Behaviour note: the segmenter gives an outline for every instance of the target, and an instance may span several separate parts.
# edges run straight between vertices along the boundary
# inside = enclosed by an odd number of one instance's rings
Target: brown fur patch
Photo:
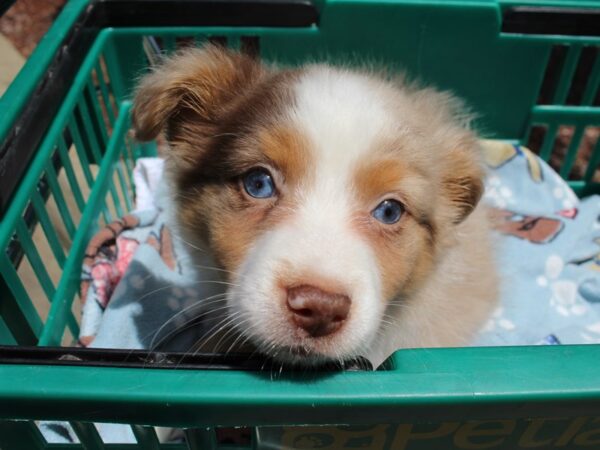
[[[240,192],[239,177],[253,166],[273,161],[287,178],[293,178],[307,169],[306,146],[301,136],[288,127],[274,127],[282,110],[290,104],[290,97],[286,92],[289,80],[297,73],[293,71],[270,72],[257,61],[244,55],[215,46],[208,46],[201,49],[188,49],[171,58],[144,79],[138,88],[134,104],[133,119],[138,139],[151,140],[164,130],[170,147],[167,157],[177,191],[178,215],[186,235],[209,243],[225,268],[231,270],[236,268],[250,245],[271,220],[279,220],[285,215],[283,211],[272,214],[275,200],[250,200]],[[267,130],[258,134],[260,138],[257,143],[257,130]]]
[[[474,209],[478,203],[484,191],[483,178],[483,170],[478,160],[475,156],[477,153],[476,149],[478,145],[474,138],[470,138],[463,141],[451,150],[446,158],[448,167],[442,181],[442,188],[446,197],[449,201],[453,210],[451,214],[453,223],[457,224],[463,221]]]
[[[306,180],[308,176],[311,163],[311,149],[306,137],[297,129],[290,126],[282,125],[276,126],[261,130],[258,135],[258,140],[261,151],[282,174],[286,182],[291,184],[296,185],[302,180]]]
[[[178,210],[179,220],[184,229],[208,243],[211,247],[220,265],[227,270],[235,270],[238,266],[249,245],[255,240],[257,235],[262,229],[261,224],[274,202],[267,200],[253,204],[241,194],[236,183],[229,183],[224,185],[211,185],[199,187],[192,199],[186,201]]]
[[[187,51],[177,56],[144,80],[138,91],[134,116],[138,137],[145,139],[152,138],[162,127],[166,127],[170,150],[168,157],[170,170],[175,184],[179,221],[187,238],[207,242],[221,265],[228,270],[236,270],[250,246],[265,229],[286,217],[291,208],[289,198],[253,199],[244,194],[239,181],[245,172],[258,165],[276,166],[273,174],[279,188],[285,182],[294,181],[308,170],[308,146],[301,134],[284,123],[280,116],[293,100],[288,92],[289,82],[298,73],[293,71],[270,73],[257,62],[239,54],[214,47],[208,49]]]
[[[195,189],[193,198],[184,201],[178,210],[179,220],[183,227],[196,238],[208,243],[218,263],[228,271],[235,272],[239,267],[251,246],[257,240],[260,235],[290,217],[295,209],[293,196],[282,196],[265,199],[254,199],[245,194],[240,184],[236,181],[214,184],[200,185]]]
[[[243,54],[229,51],[216,46],[207,46],[201,49],[187,49],[169,59],[141,82],[136,93],[132,117],[137,139],[144,141],[151,140],[157,137],[161,131],[166,130],[168,141],[185,141],[191,139],[197,140],[215,132],[215,127],[224,116],[245,94],[251,86],[259,82],[267,73],[263,66],[255,60]],[[197,153],[201,148],[191,148],[184,146],[172,146],[177,161],[184,166],[195,162]]]
[[[226,270],[235,271],[250,247],[260,234],[286,218],[294,208],[290,190],[285,188],[299,181],[309,168],[309,148],[301,134],[285,125],[278,117],[285,105],[285,81],[292,75],[281,72],[267,83],[256,86],[253,92],[224,118],[216,133],[206,144],[206,148],[202,155],[196,155],[196,161],[188,170],[175,172],[176,181],[181,193],[179,212],[181,222],[188,231],[196,234],[209,244],[219,262]],[[253,199],[245,194],[241,185],[241,177],[251,168],[265,165],[270,167],[279,195],[271,199]],[[190,147],[195,143],[190,132],[185,141],[178,140],[175,145]]]
[[[174,153],[193,155],[193,159],[187,167],[175,171],[176,181],[182,191],[204,183],[220,183],[231,180],[257,165],[270,163],[262,151],[257,136],[260,130],[274,128],[283,125],[281,116],[292,100],[288,88],[290,79],[296,76],[296,72],[283,71],[264,78],[261,82],[251,87],[223,117],[208,133],[202,122],[182,118],[172,137],[171,144]]]
[[[367,160],[357,168],[354,178],[354,182],[357,192],[361,198],[368,202],[376,200],[386,193],[398,191],[403,179],[410,174],[409,168],[401,161],[396,158],[385,158],[387,159]]]

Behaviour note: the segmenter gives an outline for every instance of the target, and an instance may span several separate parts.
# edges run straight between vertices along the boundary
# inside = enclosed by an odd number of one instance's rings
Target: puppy
[[[294,69],[273,69],[243,54],[210,46],[183,51],[168,59],[141,81],[134,100],[133,121],[138,140],[153,140],[163,132],[168,143],[167,168],[172,185],[178,230],[203,264],[208,254],[228,284],[225,303],[230,325],[260,351],[280,361],[307,366],[364,355],[377,365],[398,348],[466,345],[497,302],[497,281],[485,210],[478,203],[483,191],[483,175],[476,136],[470,130],[460,102],[448,94],[417,87],[370,73],[317,64]]]

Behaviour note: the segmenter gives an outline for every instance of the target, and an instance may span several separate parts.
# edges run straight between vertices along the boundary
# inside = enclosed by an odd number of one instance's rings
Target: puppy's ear
[[[144,77],[140,83],[135,96],[132,116],[136,137],[143,142],[156,138],[161,131],[166,131],[167,139],[171,141],[177,131],[177,121],[185,119],[209,127],[215,124],[224,113],[251,85],[259,80],[265,71],[261,64],[248,56],[210,45],[200,49],[187,49],[168,59],[150,74]]]
[[[446,156],[445,173],[442,180],[442,188],[443,194],[449,205],[449,212],[450,220],[455,224],[461,223],[476,207],[484,192],[484,173],[480,158],[480,152],[477,140],[470,136],[459,140]]]

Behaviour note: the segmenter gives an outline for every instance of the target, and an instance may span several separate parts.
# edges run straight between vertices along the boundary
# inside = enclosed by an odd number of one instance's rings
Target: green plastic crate
[[[154,145],[139,145],[130,138],[130,95],[136,79],[149,66],[141,44],[145,36],[155,36],[167,52],[184,42],[213,40],[260,54],[263,59],[295,64],[317,57],[379,61],[463,96],[480,115],[478,126],[486,136],[527,143],[533,126],[546,128],[539,152],[548,161],[559,126],[574,126],[573,138],[559,172],[568,179],[586,126],[600,126],[600,1],[402,0],[239,1],[230,3],[207,1],[70,0],[0,103],[0,344],[57,346],[79,333],[74,311],[84,248],[95,230],[132,206],[131,171],[136,158],[155,152]],[[305,375],[286,374],[276,377],[244,371],[143,369],[0,364],[0,449],[9,449],[306,448],[431,449],[600,448],[600,346],[524,347],[404,350],[395,353],[381,371]],[[34,423],[38,420],[70,421],[81,444],[47,444]],[[138,444],[104,444],[92,424],[98,422],[131,424]],[[600,146],[597,142],[584,176],[569,182],[580,196],[600,193],[600,185],[592,180],[600,159]],[[187,428],[187,444],[159,444],[152,425]],[[49,305],[49,312],[40,314],[20,271],[29,263],[42,296]],[[217,431],[225,427],[248,427],[252,438],[248,444],[218,443]],[[31,233],[44,233],[53,261],[43,261]],[[50,202],[62,221],[58,226],[49,217]],[[54,280],[51,266],[57,266],[61,277]],[[61,244],[61,236],[71,243],[67,252]],[[80,166],[83,176],[77,177],[73,166]]]

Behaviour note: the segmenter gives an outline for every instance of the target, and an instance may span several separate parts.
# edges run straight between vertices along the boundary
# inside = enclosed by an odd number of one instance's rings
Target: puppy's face
[[[386,309],[393,303],[407,302],[435,270],[435,262],[452,243],[452,231],[474,208],[481,193],[481,173],[474,154],[474,137],[457,122],[450,97],[428,90],[409,89],[366,74],[316,65],[293,71],[273,71],[240,54],[211,48],[183,52],[143,80],[135,100],[134,121],[138,138],[148,141],[164,129],[170,145],[169,164],[177,191],[179,225],[188,240],[208,246],[232,283],[227,300],[233,318],[259,349],[279,359],[307,364],[368,354],[371,343],[387,324]]]

